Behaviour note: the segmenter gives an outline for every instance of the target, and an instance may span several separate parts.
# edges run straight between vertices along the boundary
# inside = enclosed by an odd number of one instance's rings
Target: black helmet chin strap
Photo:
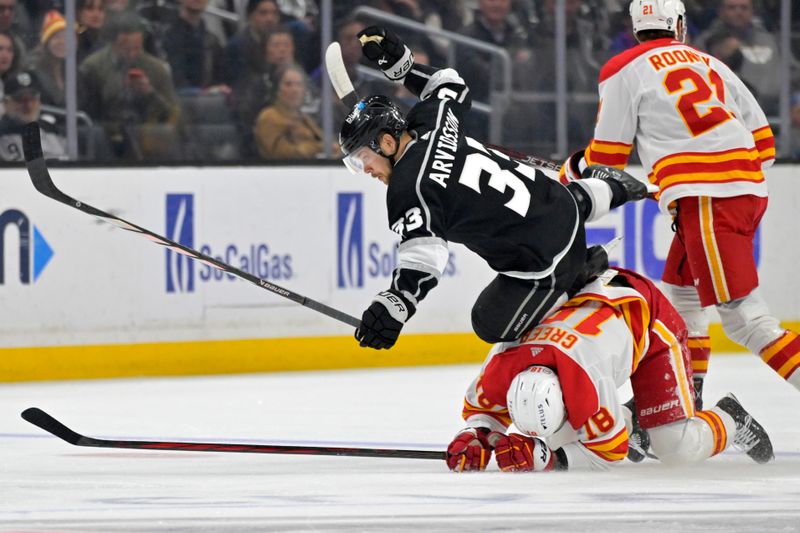
[[[392,168],[397,163],[396,156],[399,150],[400,146],[400,136],[402,135],[402,131],[401,134],[397,136],[392,135],[396,142],[396,146],[395,150],[392,154],[388,154],[383,151],[378,144],[376,152],[380,155],[387,158]]]

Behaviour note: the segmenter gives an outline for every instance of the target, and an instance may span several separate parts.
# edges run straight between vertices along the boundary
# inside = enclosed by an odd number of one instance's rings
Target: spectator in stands
[[[441,7],[424,0],[373,0],[374,7],[403,18],[433,27],[442,22],[438,11]],[[424,33],[415,33],[409,37],[416,43],[428,50],[431,58],[431,66],[443,67],[446,60],[447,41],[436,41]],[[409,33],[405,28],[387,22],[384,26],[398,33]],[[454,4],[456,8],[459,3],[464,7],[462,2],[446,2]],[[449,12],[445,8],[442,12]]]
[[[175,86],[179,92],[197,92],[201,90],[210,89],[226,93],[230,93],[230,87],[225,83],[227,72],[224,50],[218,38],[206,29],[202,16],[209,0],[181,0],[178,16],[167,29],[163,44],[170,65]]]
[[[104,27],[101,31],[102,40],[108,43],[113,41],[116,36],[116,28],[120,19],[126,20],[130,20],[134,17],[138,19],[141,26],[144,38],[144,50],[148,53],[157,57],[165,57],[160,42],[156,37],[156,32],[151,21],[140,15],[136,8],[136,0],[106,0],[106,18]]]
[[[259,113],[255,126],[255,137],[259,155],[265,159],[311,159],[323,154],[323,136],[319,125],[308,115],[302,112],[301,108],[306,97],[307,77],[302,67],[290,63],[278,69],[275,76],[276,82],[276,90],[273,103]]]
[[[178,106],[168,65],[159,59],[144,51],[144,28],[139,18],[134,15],[117,18],[115,26],[115,38],[111,43],[88,57],[80,66],[79,73],[81,107],[97,122],[103,125],[118,158],[134,159],[176,157],[177,139],[174,126],[178,116]]]
[[[15,42],[13,38],[8,32],[0,31],[0,117],[5,113],[5,109],[3,101],[5,79],[6,80],[18,70],[19,61],[15,46]]]
[[[767,115],[777,114],[781,82],[780,67],[780,56],[778,44],[774,35],[765,29],[762,23],[755,19],[752,0],[722,0],[718,13],[718,19],[713,22],[708,29],[697,38],[695,45],[710,52],[707,41],[717,34],[729,33],[738,41],[735,52],[741,53],[741,65],[737,73],[742,80],[752,88],[762,108]]]
[[[511,0],[480,0],[472,23],[460,31],[463,35],[505,48],[511,54],[513,63],[518,66],[530,60],[530,51],[527,47],[527,32],[514,18],[510,18],[511,8]],[[492,81],[502,79],[499,61],[493,60],[490,54],[477,52],[473,49],[462,46],[458,50],[456,68],[470,87],[473,100],[484,103],[488,102]],[[488,125],[485,114],[472,113],[473,122],[467,125],[470,133],[480,139],[486,139]]]
[[[568,144],[573,145],[585,144],[590,140],[585,136],[592,131],[596,114],[596,85],[603,58],[604,48],[601,39],[603,35],[594,27],[594,19],[590,16],[584,16],[583,10],[588,8],[581,0],[565,0],[566,20],[566,78],[568,92],[572,94],[582,93],[585,99],[568,104],[567,114]],[[530,33],[533,50],[533,57],[527,68],[520,70],[514,81],[517,89],[552,95],[556,93],[555,30],[555,0],[543,0],[540,23]],[[543,153],[555,149],[556,125],[555,103],[551,100],[535,104],[525,104],[530,112],[506,116],[511,122],[508,135],[519,143],[530,141],[530,124],[536,124],[536,137],[541,142],[539,146],[511,143],[522,149]]]
[[[275,93],[276,73],[279,68],[294,63],[295,55],[295,50],[292,32],[288,29],[279,27],[268,34],[265,38],[262,51],[263,63],[263,70],[259,72],[251,72],[235,87],[237,117],[243,137],[245,152],[255,155],[252,133],[255,119],[260,110],[271,103],[270,99]]]
[[[17,9],[17,0],[0,0],[0,30],[9,33],[13,37],[20,61],[24,60],[27,51],[27,47],[25,43],[25,36],[18,26],[15,20],[15,16]]]
[[[264,59],[264,39],[269,32],[281,27],[281,16],[276,0],[247,0],[247,25],[237,34],[229,40],[226,49],[229,72],[228,77],[228,84],[234,84],[254,73],[259,74],[265,70]]]
[[[607,52],[608,52],[609,59],[623,51],[635,46],[639,43],[633,36],[631,17],[626,9],[615,13],[612,17],[612,25],[615,31],[612,36]]]
[[[101,31],[105,24],[106,19],[105,4],[105,0],[77,0],[76,4],[77,24],[78,39],[77,44],[77,63],[81,62],[92,53],[98,50],[106,44],[101,38]]]
[[[279,1],[278,5],[281,11],[282,26],[291,30],[295,44],[297,63],[304,67],[306,72],[311,72],[320,65],[320,37],[319,10],[316,2],[307,0],[295,1]]]
[[[56,126],[54,117],[41,114],[40,86],[33,72],[21,71],[8,77],[4,83],[4,103],[6,111],[0,122],[0,160],[7,161],[24,161],[21,132],[24,126],[30,122],[39,121],[41,132],[41,138],[43,153],[46,158],[67,158],[66,139]]]
[[[61,14],[55,10],[50,10],[45,15],[40,36],[40,43],[32,52],[27,66],[28,70],[36,72],[41,89],[41,103],[61,108],[65,107],[65,67],[66,45],[66,22]]]
[[[425,23],[444,30],[456,32],[460,31],[467,21],[468,11],[464,0],[428,0],[423,3],[426,8],[427,13]]]

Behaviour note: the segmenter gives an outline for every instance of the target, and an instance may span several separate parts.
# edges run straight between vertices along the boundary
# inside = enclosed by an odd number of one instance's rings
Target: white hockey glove
[[[357,34],[362,47],[364,56],[379,67],[388,79],[395,81],[402,80],[410,70],[414,62],[414,57],[411,51],[396,34],[385,28],[376,26],[370,26]]]
[[[361,347],[368,347],[376,349],[389,349],[394,345],[404,324],[415,312],[414,306],[404,297],[396,291],[384,291],[377,294],[371,304],[363,313],[361,323],[354,333]]]

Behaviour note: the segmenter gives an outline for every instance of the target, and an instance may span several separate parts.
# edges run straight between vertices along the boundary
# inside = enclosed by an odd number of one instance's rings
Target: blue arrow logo
[[[33,268],[34,282],[38,279],[40,275],[53,256],[54,253],[52,249],[36,226],[34,226]]]

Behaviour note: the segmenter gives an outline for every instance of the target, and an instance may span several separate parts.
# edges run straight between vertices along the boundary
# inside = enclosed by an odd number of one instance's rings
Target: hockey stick
[[[561,170],[562,165],[551,160],[544,159],[536,156],[530,155],[514,150],[500,146],[491,144],[486,144],[487,147],[502,153],[515,160],[537,167],[557,172]]]
[[[125,440],[109,440],[84,436],[72,430],[39,408],[31,407],[21,413],[22,418],[30,423],[75,446],[106,448],[131,449],[166,451],[205,452],[279,454],[347,456],[446,460],[446,451],[389,449],[310,446],[263,445],[255,444],[185,442]]]
[[[358,102],[359,98],[350,79],[345,67],[342,57],[340,44],[334,41],[327,47],[326,52],[325,61],[327,73],[333,87],[340,101],[349,109],[353,107]]]
[[[151,241],[171,249],[176,252],[238,277],[264,289],[354,327],[360,326],[360,320],[343,312],[274,284],[193,249],[159,235],[151,231],[70,197],[57,188],[51,178],[43,156],[38,123],[33,122],[24,126],[22,135],[24,153],[28,172],[35,188],[41,193],[57,201],[113,224],[123,229],[140,234]]]
[[[340,44],[333,41],[328,47],[326,51],[325,61],[329,79],[339,99],[348,109],[353,107],[359,100],[359,96],[356,92],[347,72],[342,58]],[[526,154],[497,145],[486,145],[487,147],[502,153],[515,160],[534,166],[558,172],[561,168],[561,164],[542,158]]]

